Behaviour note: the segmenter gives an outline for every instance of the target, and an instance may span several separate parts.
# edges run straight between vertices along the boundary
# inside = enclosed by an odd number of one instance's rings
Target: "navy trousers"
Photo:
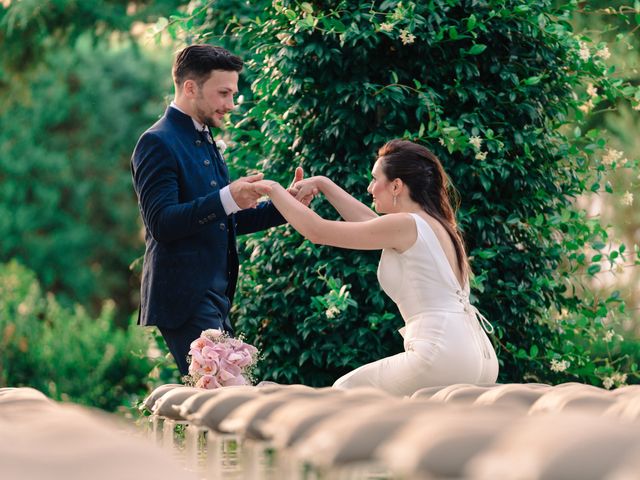
[[[182,325],[178,329],[160,328],[159,329],[170,351],[176,362],[181,375],[187,375],[189,366],[188,357],[188,353],[190,349],[190,344],[199,337],[202,331],[209,329],[221,329],[233,336],[233,330],[228,317],[229,303],[225,297],[226,309],[225,305],[221,305],[221,297],[209,290],[198,307],[197,311]]]

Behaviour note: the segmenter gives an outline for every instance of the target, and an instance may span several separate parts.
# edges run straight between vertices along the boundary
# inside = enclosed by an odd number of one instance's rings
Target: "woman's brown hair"
[[[395,139],[388,142],[378,150],[378,156],[381,161],[382,170],[389,181],[399,179],[408,187],[410,198],[420,205],[425,212],[440,222],[448,233],[454,244],[458,265],[463,277],[467,277],[469,270],[468,261],[461,233],[458,228],[450,195],[456,197],[456,193],[451,185],[439,159],[429,149],[413,142],[399,139]]]

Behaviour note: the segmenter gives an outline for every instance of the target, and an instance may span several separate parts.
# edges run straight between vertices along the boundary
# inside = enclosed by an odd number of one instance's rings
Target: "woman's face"
[[[386,213],[391,211],[393,207],[393,201],[392,184],[385,175],[382,170],[382,162],[379,158],[375,163],[372,170],[372,179],[367,189],[368,193],[372,194],[375,210],[380,213]]]

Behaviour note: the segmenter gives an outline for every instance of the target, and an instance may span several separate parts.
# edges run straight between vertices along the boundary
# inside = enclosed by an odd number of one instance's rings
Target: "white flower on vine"
[[[606,59],[610,58],[611,54],[607,46],[605,46],[601,48],[596,52],[596,56],[597,56],[605,60],[608,60]]]
[[[380,23],[380,28],[382,31],[389,32],[393,30],[393,24],[391,23],[386,22],[381,24]]]
[[[477,149],[480,149],[483,140],[481,137],[477,136],[471,136],[469,139],[469,143]]]
[[[588,45],[584,42],[580,41],[582,42],[579,42],[579,47],[578,56],[584,61],[590,60],[589,59],[591,55],[590,52]]]
[[[597,95],[598,89],[595,87],[594,87],[592,83],[589,83],[587,87],[587,92],[590,97],[596,97]]]
[[[325,312],[326,317],[329,319],[335,318],[336,315],[340,313],[340,310],[335,306],[330,306]]]
[[[633,203],[634,197],[632,192],[626,191],[623,196],[622,199],[622,201],[623,205],[627,206],[631,206]]]
[[[482,161],[483,161],[487,158],[488,152],[477,152],[475,156],[475,159]]]
[[[566,371],[570,364],[568,361],[564,360],[559,361],[556,359],[552,359],[550,367],[551,371],[556,372],[562,372]]]
[[[612,330],[608,330],[605,334],[603,338],[603,341],[607,343],[611,342],[613,339],[614,335],[614,331]]]
[[[602,158],[602,163],[605,165],[611,165],[618,160],[623,157],[623,152],[615,150],[616,149],[607,149],[607,151],[603,157]]]
[[[582,105],[577,108],[580,110],[584,113],[588,113],[594,108],[594,104],[592,100],[593,99],[590,99]]]
[[[445,140],[442,138],[439,139],[439,144],[442,146],[446,146]]]
[[[400,37],[403,44],[404,45],[413,44],[416,38],[416,37],[406,29],[402,29],[400,33]]]
[[[612,388],[614,384],[614,381],[612,377],[605,377],[603,380],[603,387],[608,390]]]
[[[25,302],[21,302],[18,307],[18,311],[19,315],[24,316],[25,316],[31,312],[31,309]]]

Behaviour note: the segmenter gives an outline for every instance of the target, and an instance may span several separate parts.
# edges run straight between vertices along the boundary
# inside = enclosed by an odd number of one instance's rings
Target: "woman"
[[[447,177],[437,157],[425,147],[409,141],[391,140],[379,150],[368,191],[373,196],[375,211],[386,214],[381,217],[325,177],[313,177],[297,183],[292,190],[303,197],[320,191],[346,221],[328,221],[300,203],[276,182],[264,181],[270,188],[269,195],[277,208],[291,225],[311,242],[345,248],[382,251],[378,272],[379,284],[397,305],[405,322],[400,332],[403,336],[405,352],[364,365],[337,380],[333,386],[346,389],[361,386],[374,386],[395,395],[410,395],[420,388],[458,383],[482,384],[495,382],[498,374],[498,362],[492,345],[482,327],[491,333],[492,326],[469,302],[469,268],[463,242],[447,192]]]

